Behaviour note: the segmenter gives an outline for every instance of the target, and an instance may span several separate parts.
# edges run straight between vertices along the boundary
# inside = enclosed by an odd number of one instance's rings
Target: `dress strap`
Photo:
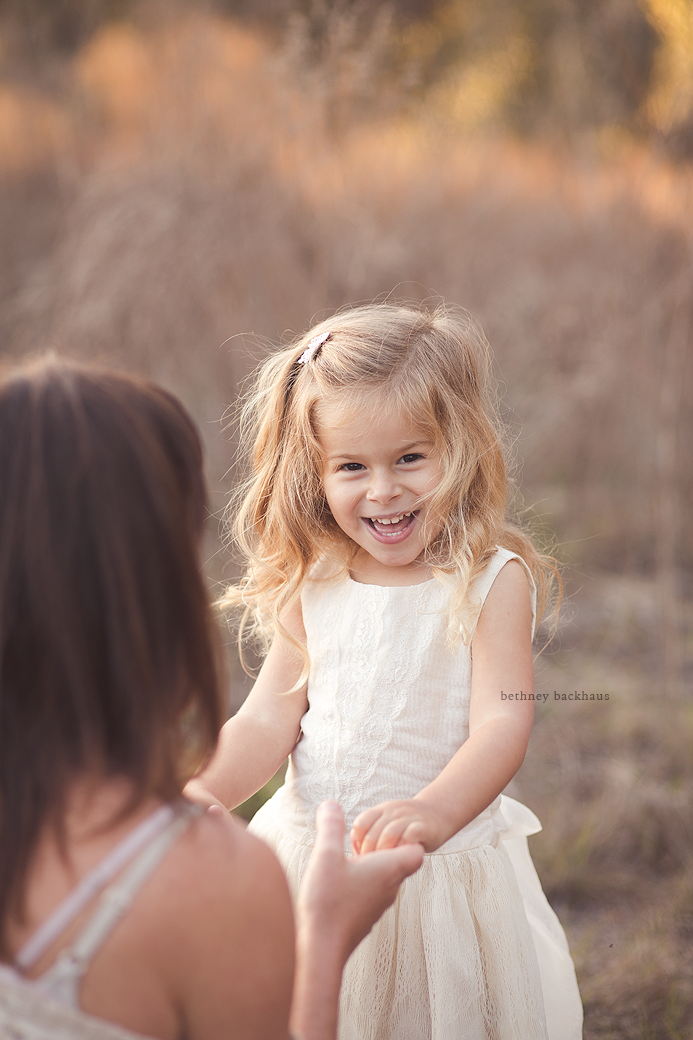
[[[118,882],[106,888],[92,916],[71,946],[61,952],[53,965],[33,983],[43,991],[71,1006],[79,1007],[78,991],[81,979],[88,969],[93,957],[130,906],[140,888],[161,860],[194,818],[202,812],[202,806],[182,801],[173,806],[165,806],[157,810],[116,846],[58,907],[20,952],[15,963],[23,972],[38,959],[86,904],[135,854],[139,853]]]
[[[87,904],[122,868],[138,852],[174,819],[176,813],[172,806],[166,805],[156,810],[137,826],[102,859],[100,863],[85,875],[79,883],[57,907],[34,933],[15,958],[16,967],[25,972],[36,962]]]
[[[529,582],[532,617],[532,638],[534,637],[536,616],[536,602],[537,596],[536,585],[532,573],[524,560],[518,554],[496,545],[495,553],[490,559],[485,569],[477,578],[474,584],[474,594],[478,601],[478,611],[476,621],[473,628],[472,635],[476,628],[481,611],[493,583],[505,564],[512,560],[516,560],[524,568]]]

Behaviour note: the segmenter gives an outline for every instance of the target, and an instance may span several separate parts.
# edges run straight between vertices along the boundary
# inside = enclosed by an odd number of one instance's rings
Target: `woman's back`
[[[193,820],[134,898],[133,904],[95,955],[80,989],[80,1008],[89,1014],[116,1023],[135,1033],[171,1040],[180,1036],[229,1037],[231,1029],[240,1036],[280,1036],[287,1019],[291,987],[292,920],[286,899],[282,899],[283,878],[273,857],[229,818],[208,815]],[[110,818],[123,792],[119,785],[103,785],[89,796],[78,788],[68,815],[67,850],[73,864],[69,867],[48,835],[41,845],[27,885],[27,914],[24,924],[9,931],[14,954],[81,878],[157,807],[149,803],[121,824],[95,836],[94,831]],[[54,964],[59,953],[71,944],[93,912],[99,898],[92,900],[32,967],[27,978],[39,978]]]
[[[49,360],[16,372],[0,382],[0,715],[0,954],[5,984],[13,985],[10,967],[31,936],[84,877],[154,810],[179,799],[184,781],[213,748],[224,715],[216,631],[197,555],[206,508],[200,441],[192,422],[178,401],[159,387],[125,375]],[[78,991],[81,1010],[140,1034],[161,1038],[286,1037],[293,961],[292,917],[285,882],[271,853],[228,818],[207,816],[192,820],[136,892],[131,905],[95,952]],[[24,977],[40,978],[82,930],[99,901],[95,894],[36,959],[25,958]]]

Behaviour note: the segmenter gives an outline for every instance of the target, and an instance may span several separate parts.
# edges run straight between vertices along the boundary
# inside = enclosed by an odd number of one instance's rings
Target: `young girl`
[[[265,363],[245,412],[252,451],[252,473],[237,520],[237,536],[247,558],[246,578],[227,598],[244,603],[259,632],[274,634],[262,670],[245,704],[223,729],[217,755],[189,790],[234,807],[263,785],[290,753],[286,784],[255,816],[250,828],[274,848],[296,890],[314,840],[315,807],[326,797],[342,802],[354,853],[420,842],[427,853],[422,869],[404,884],[394,908],[379,922],[348,963],[342,990],[340,1038],[348,1040],[569,1040],[581,1037],[581,1005],[565,937],[542,892],[524,838],[540,828],[531,811],[501,794],[523,761],[533,718],[532,642],[537,585],[543,605],[549,586],[541,559],[526,535],[505,519],[506,472],[490,395],[486,344],[470,320],[440,307],[433,313],[407,306],[373,305],[334,315]]]

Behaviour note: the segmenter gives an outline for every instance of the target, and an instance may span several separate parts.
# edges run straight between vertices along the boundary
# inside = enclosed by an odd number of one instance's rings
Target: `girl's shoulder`
[[[488,580],[490,586],[497,575],[508,562],[512,560],[516,561],[523,567],[528,578],[531,588],[535,587],[534,580],[530,569],[527,563],[518,553],[498,545],[496,545],[486,565],[485,569],[479,576],[478,581]]]
[[[532,633],[534,633],[534,627],[536,616],[536,606],[537,594],[536,585],[530,569],[524,559],[518,554],[501,546],[496,546],[485,566],[476,577],[473,583],[472,597],[480,612],[489,593],[497,577],[508,562],[515,561],[523,568],[528,582],[532,615]]]

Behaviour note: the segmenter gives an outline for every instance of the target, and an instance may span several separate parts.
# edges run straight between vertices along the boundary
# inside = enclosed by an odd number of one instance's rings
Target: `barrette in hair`
[[[320,348],[327,340],[330,336],[331,332],[327,331],[313,338],[309,343],[308,347],[298,359],[298,364],[303,365],[308,364]]]

